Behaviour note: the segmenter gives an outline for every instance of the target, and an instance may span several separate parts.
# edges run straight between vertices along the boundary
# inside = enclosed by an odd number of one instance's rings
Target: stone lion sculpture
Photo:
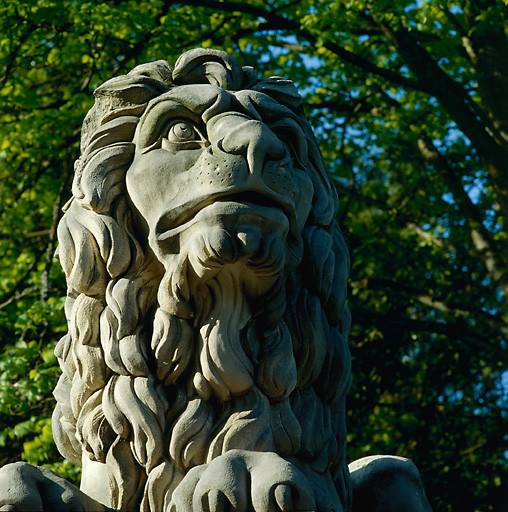
[[[174,67],[163,60],[139,66],[126,75],[108,81],[95,91],[95,104],[84,121],[81,148],[70,199],[59,226],[59,258],[67,276],[66,313],[70,331],[59,341],[56,351],[63,373],[54,392],[57,402],[53,417],[54,438],[62,455],[83,468],[80,492],[50,471],[18,462],[0,470],[0,510],[104,510],[156,512],[217,511],[351,511],[352,486],[346,459],[345,397],[350,381],[350,357],[346,341],[351,319],[345,302],[349,255],[334,219],[337,209],[336,194],[293,83],[278,77],[260,80],[254,70],[221,51],[197,49],[183,54]],[[382,510],[372,474],[386,474],[405,463],[383,460],[382,471],[359,469],[358,488],[363,501],[374,497],[369,510]],[[396,510],[426,510],[419,477],[413,466],[395,472],[422,504]],[[381,493],[401,487],[390,477],[381,487]]]

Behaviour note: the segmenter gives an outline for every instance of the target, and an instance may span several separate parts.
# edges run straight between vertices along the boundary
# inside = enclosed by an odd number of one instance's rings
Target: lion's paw
[[[314,493],[307,479],[297,468],[274,453],[251,452],[240,450],[232,450],[206,464],[196,467],[189,471],[183,480],[174,491],[169,508],[169,512],[219,512],[230,511],[245,512],[249,510],[257,512],[315,511]]]
[[[94,501],[60,476],[46,468],[33,466],[25,462],[18,462],[3,466],[0,470],[0,511],[4,512],[81,512],[92,511],[97,512],[106,510],[103,506]]]

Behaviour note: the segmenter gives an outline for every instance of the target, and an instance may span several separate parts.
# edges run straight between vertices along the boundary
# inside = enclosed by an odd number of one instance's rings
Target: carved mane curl
[[[67,277],[68,289],[66,308],[69,330],[56,347],[63,373],[54,392],[57,402],[53,418],[54,437],[61,454],[78,465],[84,456],[107,465],[111,486],[116,489],[111,507],[121,509],[161,510],[168,504],[171,492],[189,468],[208,461],[233,448],[275,452],[291,460],[302,461],[319,473],[330,470],[345,511],[349,509],[349,480],[344,456],[345,440],[344,396],[350,380],[350,360],[346,342],[350,318],[345,302],[348,254],[334,218],[337,207],[336,195],[311,130],[303,114],[300,98],[291,82],[275,77],[260,82],[251,68],[243,68],[225,53],[211,50],[185,53],[174,67],[163,60],[137,67],[128,74],[108,81],[95,91],[96,100],[83,125],[81,156],[77,162],[72,196],[59,227],[59,257]],[[285,125],[277,126],[277,130],[291,129],[294,136],[293,155],[313,179],[315,193],[312,210],[302,234],[303,252],[299,266],[261,301],[238,337],[237,346],[260,346],[259,361],[246,362],[255,384],[243,396],[232,396],[217,405],[215,398],[199,396],[189,388],[195,358],[214,334],[213,327],[201,330],[196,319],[166,311],[157,297],[165,271],[138,234],[125,193],[125,174],[133,160],[135,130],[150,101],[180,84],[210,82],[229,90],[255,91],[277,101],[288,114]],[[220,310],[221,290],[217,282],[206,307]],[[281,366],[296,368],[283,382],[277,381]]]

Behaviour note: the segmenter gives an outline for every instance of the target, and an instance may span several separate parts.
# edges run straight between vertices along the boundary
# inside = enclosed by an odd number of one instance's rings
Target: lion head
[[[183,54],[174,67],[163,60],[139,66],[126,75],[108,81],[95,91],[95,103],[83,124],[81,156],[77,162],[72,195],[59,226],[59,257],[68,279],[66,311],[70,332],[59,341],[56,352],[63,372],[54,393],[58,403],[53,416],[54,437],[61,453],[74,463],[88,465],[90,460],[104,468],[110,491],[107,504],[116,509],[162,510],[186,471],[233,449],[274,452],[297,463],[310,474],[327,475],[346,510],[349,497],[348,475],[344,457],[345,439],[344,396],[350,380],[350,361],[346,341],[350,318],[345,302],[348,254],[335,220],[337,197],[293,83],[278,77],[260,80],[252,68],[244,67],[223,51],[197,49]]]

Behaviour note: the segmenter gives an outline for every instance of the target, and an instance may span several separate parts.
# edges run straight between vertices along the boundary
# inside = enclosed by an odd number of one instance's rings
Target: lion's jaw
[[[289,222],[287,218],[280,210],[248,203],[228,200],[215,202],[199,211],[187,224],[184,229],[162,233],[157,242],[160,256],[165,268],[165,275],[159,291],[159,304],[165,308],[164,298],[165,294],[179,303],[196,303],[195,298],[201,296],[204,288],[211,286],[212,280],[218,282],[234,280],[236,284],[248,297],[253,298],[267,293],[287,272],[290,259],[288,240]],[[162,252],[161,248],[167,247],[168,241],[178,244],[178,252]]]

